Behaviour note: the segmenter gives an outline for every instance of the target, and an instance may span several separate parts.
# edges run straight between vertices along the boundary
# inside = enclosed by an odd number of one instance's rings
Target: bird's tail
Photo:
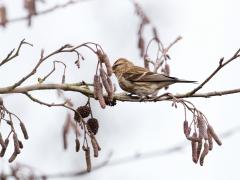
[[[174,82],[179,83],[195,83],[196,85],[197,81],[193,81],[181,79],[176,79],[176,81]]]

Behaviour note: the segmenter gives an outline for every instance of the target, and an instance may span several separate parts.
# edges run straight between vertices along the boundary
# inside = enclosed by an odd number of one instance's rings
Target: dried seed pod
[[[101,66],[100,71],[100,75],[103,85],[105,89],[108,94],[108,97],[111,101],[113,97],[113,88],[111,80],[107,75],[106,77],[106,74],[103,68]]]
[[[6,7],[4,6],[0,6],[0,26],[1,26],[5,27],[7,22],[7,18]]]
[[[87,128],[89,132],[94,134],[95,136],[97,134],[99,126],[98,120],[95,118],[90,118],[89,120],[88,118],[87,124]]]
[[[197,163],[198,159],[197,150],[197,142],[195,141],[191,141],[192,149],[192,159],[194,163]],[[192,136],[193,138],[197,138],[197,134],[195,131]]]
[[[208,124],[208,130],[211,135],[215,141],[219,146],[223,144],[222,143],[221,141],[215,132],[212,126]]]
[[[200,141],[199,143],[198,141],[197,150],[197,162],[198,160],[201,152],[202,146],[202,141]]]
[[[203,118],[199,116],[198,115],[197,119],[199,131],[199,138],[202,139],[204,138],[206,141],[208,138],[206,124]]]
[[[76,110],[78,113],[75,112],[74,117],[74,119],[78,122],[80,122],[81,121],[81,117],[82,117],[83,118],[85,118],[89,116],[91,112],[91,108],[89,106],[85,105],[86,106],[79,106]],[[80,117],[79,114],[80,114],[82,116]]]
[[[25,139],[27,140],[29,137],[25,126],[23,122],[20,122],[20,127]]]
[[[200,158],[200,165],[203,166],[204,160],[204,159],[208,153],[209,151],[209,146],[207,142],[204,143],[204,148]]]
[[[75,141],[75,146],[76,152],[79,152],[80,148],[80,142],[78,138],[76,138]]]
[[[16,133],[13,134],[14,147],[14,151],[18,154],[20,154],[20,147],[18,138]]]
[[[107,55],[100,50],[98,48],[97,53],[98,57],[100,62],[105,64],[105,68],[106,66],[108,76],[111,76],[112,74],[113,73],[111,64]]]
[[[209,146],[209,150],[212,150],[213,148],[213,139],[211,134],[209,130],[209,128],[207,128],[208,140]]]
[[[2,137],[1,131],[0,133],[0,144],[2,147],[3,150],[4,148],[5,150],[6,146]]]
[[[87,168],[87,172],[90,172],[91,170],[91,161],[90,152],[90,148],[88,147],[86,147],[84,151],[85,151],[85,157]]]
[[[19,145],[20,149],[23,149],[23,145],[22,141],[18,140]]]
[[[91,142],[94,153],[94,157],[98,157],[98,152],[99,150],[97,142],[94,136],[95,135],[91,135]]]
[[[8,161],[9,163],[13,162],[16,158],[18,154],[15,150],[11,156]]]
[[[9,143],[9,139],[7,137],[4,142],[5,146],[5,148],[2,148],[0,153],[0,157],[3,157],[6,151],[7,147]]]

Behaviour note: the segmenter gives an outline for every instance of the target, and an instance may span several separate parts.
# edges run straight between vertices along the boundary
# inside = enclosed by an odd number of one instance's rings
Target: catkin
[[[20,154],[20,147],[18,138],[16,133],[14,133],[13,136],[14,147],[14,151],[18,154]]]
[[[85,149],[85,157],[87,168],[87,172],[90,172],[91,170],[91,161],[90,152],[90,148],[88,147],[86,148]]]
[[[6,146],[2,137],[1,132],[0,134],[0,144],[2,147],[2,149],[6,148]]]
[[[198,141],[197,150],[197,162],[198,160],[201,152],[202,146],[202,141],[200,141],[199,143]]]
[[[6,151],[7,147],[9,143],[9,139],[7,139],[9,138],[5,139],[4,144],[5,144],[5,148],[2,148],[0,153],[0,157],[3,157]]]
[[[15,150],[11,156],[8,161],[9,163],[13,162],[16,158],[18,153],[17,153]]]
[[[97,75],[95,75],[94,78],[94,97],[98,99],[99,103],[103,109],[107,106],[106,105],[105,100],[103,96],[102,85],[100,81],[100,77]]]
[[[100,76],[104,87],[108,94],[109,99],[112,99],[113,94],[113,90],[111,86],[111,84],[109,84],[109,79],[110,81],[109,77],[107,80],[106,74],[103,68],[101,66],[100,71]]]
[[[209,128],[207,128],[208,140],[209,146],[209,150],[212,150],[213,148],[213,139],[211,134],[209,130]]]
[[[91,142],[94,153],[94,157],[98,157],[98,153],[99,149],[98,151],[98,145],[96,140],[93,134],[91,137]]]
[[[215,132],[212,126],[210,125],[208,125],[208,130],[211,135],[215,141],[219,146],[223,144],[222,143],[221,141]]]
[[[80,148],[80,142],[78,138],[76,138],[75,141],[75,148],[76,152],[79,152]]]
[[[199,138],[202,139],[204,138],[206,141],[208,139],[207,130],[204,119],[203,118],[198,116],[197,119],[199,131]]]
[[[203,166],[204,160],[204,159],[208,153],[209,151],[209,144],[208,146],[207,142],[204,143],[204,148],[200,158],[200,165]]]
[[[197,142],[195,141],[191,141],[192,149],[192,159],[194,163],[197,163],[198,159],[197,154]],[[192,136],[193,138],[197,138],[197,134],[195,131]]]
[[[29,137],[25,126],[23,122],[20,122],[20,127],[25,139],[27,140]]]
[[[0,26],[1,24],[4,28],[5,27],[7,22],[7,18],[6,7],[2,6],[0,8]]]

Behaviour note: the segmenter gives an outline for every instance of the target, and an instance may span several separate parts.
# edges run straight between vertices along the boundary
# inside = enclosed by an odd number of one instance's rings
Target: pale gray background
[[[16,60],[0,68],[1,78],[0,85],[4,86],[13,83],[30,70],[38,60],[41,48],[43,47],[48,53],[66,43],[75,45],[88,41],[99,42],[108,54],[112,63],[119,57],[125,57],[131,59],[138,65],[142,64],[136,47],[137,41],[136,33],[139,20],[134,13],[133,5],[127,0],[118,1],[114,0],[90,0],[34,19],[32,28],[27,28],[25,21],[11,24],[5,29],[0,28],[0,55],[1,59],[24,38],[34,44],[34,48],[24,47]],[[166,46],[179,35],[184,36],[182,40],[171,49],[171,75],[187,79],[202,81],[218,64],[219,58],[231,56],[240,46],[239,8],[240,4],[238,0],[203,0],[199,1],[181,0],[140,0],[139,2],[158,29],[162,40]],[[100,120],[100,129],[97,137],[102,147],[101,156],[92,163],[95,164],[102,162],[110,151],[114,152],[113,160],[132,154],[167,148],[185,141],[182,130],[183,114],[182,107],[175,109],[171,107],[171,103],[166,102],[152,103],[120,103],[116,106],[102,110],[94,100],[94,115]],[[80,178],[85,179],[181,179],[189,180],[212,179],[239,179],[238,169],[240,148],[239,143],[240,134],[236,133],[230,138],[224,139],[222,148],[215,146],[213,151],[207,157],[203,168],[191,161],[190,145],[183,150],[172,154],[124,164],[117,166],[109,166]],[[65,153],[62,148],[61,132],[66,113],[63,108],[48,108],[32,102],[22,95],[3,95],[6,106],[20,116],[25,122],[29,132],[30,139],[24,143],[24,150],[17,159],[19,162],[30,164],[44,172],[50,173],[84,169],[85,165],[83,153],[75,153],[73,136],[69,137],[70,147]],[[239,125],[239,94],[226,96],[207,99],[192,99],[195,105],[204,112],[218,133]],[[84,80],[90,83],[95,69],[96,60],[91,54],[84,50],[86,61],[82,63],[82,68],[78,71],[73,64],[75,56],[71,55],[64,55],[51,58],[55,60],[63,60],[69,64],[66,81],[71,82]],[[203,91],[223,90],[240,87],[239,74],[240,62],[236,60],[224,69],[210,82],[204,87]],[[0,1],[9,5],[9,17],[24,15],[22,8],[22,1],[6,1]],[[44,64],[37,75],[25,84],[36,83],[40,74],[46,74],[53,65],[49,62]],[[174,85],[168,91],[180,93],[192,89],[196,85]],[[38,97],[51,102],[58,99],[55,92],[37,93]],[[67,93],[76,104],[84,103],[86,98],[76,93]],[[62,66],[57,71],[47,82],[59,81]],[[64,1],[51,0],[45,5],[41,5],[41,9]],[[7,169],[7,159],[1,159],[0,161]]]

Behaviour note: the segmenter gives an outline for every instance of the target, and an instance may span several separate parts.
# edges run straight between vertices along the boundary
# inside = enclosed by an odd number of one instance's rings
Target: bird
[[[194,83],[197,81],[191,81],[187,80],[179,79],[175,77],[170,77],[163,74],[152,72],[149,70],[145,68],[139,66],[135,66],[132,62],[124,58],[119,58],[121,59],[116,60],[112,67],[113,72],[117,78],[121,89],[131,94],[132,95],[133,94],[138,96],[142,99],[143,99],[150,96],[155,94],[161,89],[175,83]]]

